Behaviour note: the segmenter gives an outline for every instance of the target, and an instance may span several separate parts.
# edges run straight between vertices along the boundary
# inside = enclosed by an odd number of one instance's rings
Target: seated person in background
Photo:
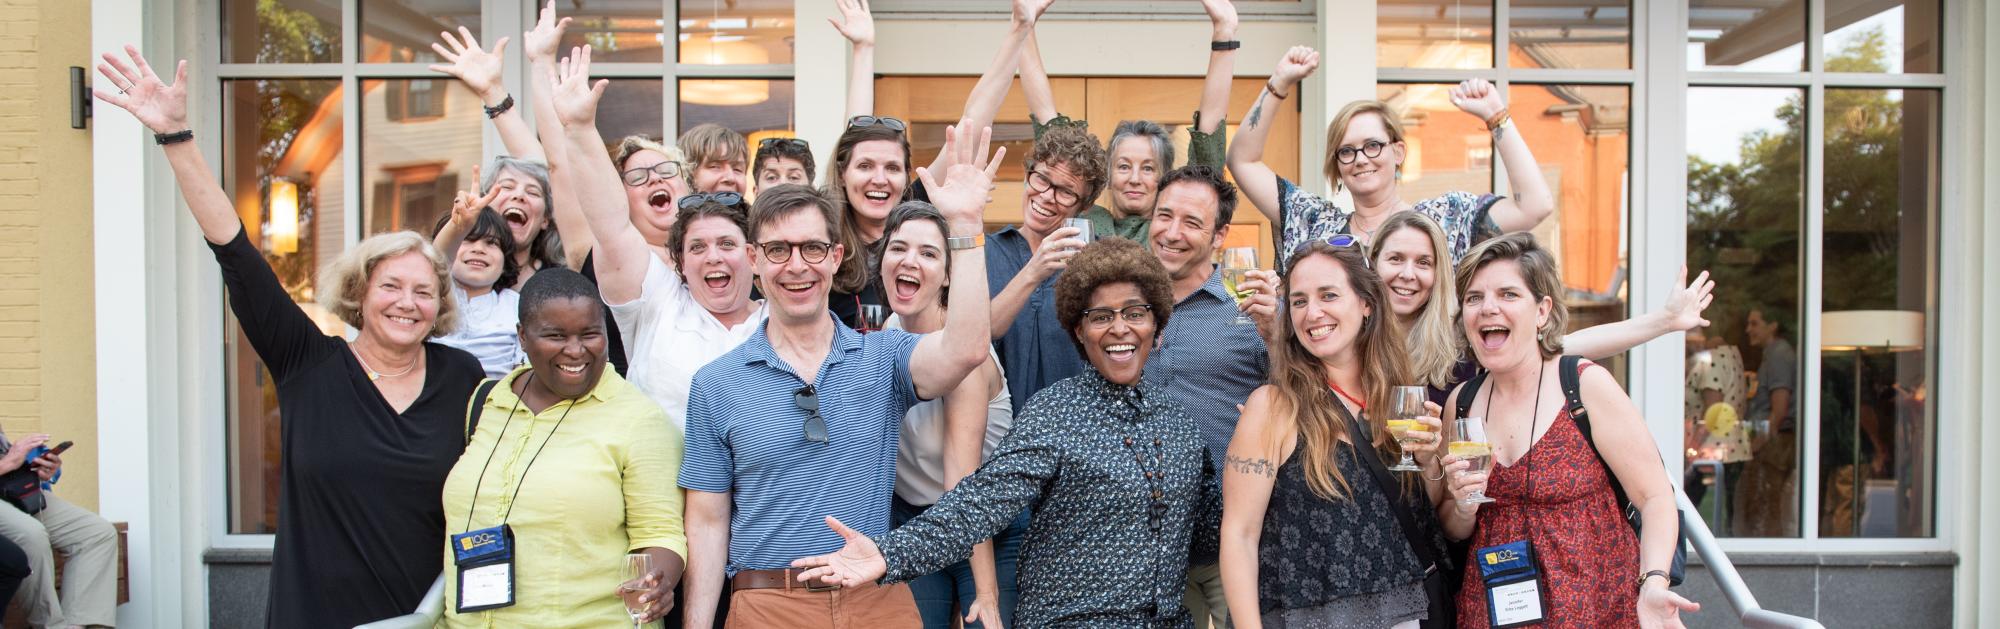
[[[505,220],[488,206],[503,190],[494,187],[484,197],[474,198],[473,192],[459,191],[450,214],[440,219],[433,243],[450,267],[452,281],[451,293],[462,314],[460,328],[441,338],[437,342],[464,350],[478,358],[488,378],[501,378],[523,361],[517,329],[519,294],[510,288],[520,270],[514,255],[516,244]]]
[[[29,624],[34,627],[110,627],[116,624],[117,565],[118,561],[117,532],[110,522],[53,494],[44,487],[45,508],[31,515],[14,505],[0,505],[0,534],[26,554],[29,571],[18,592],[18,604],[24,607]],[[45,484],[57,476],[63,463],[59,456],[51,452],[30,460],[29,456],[50,439],[46,434],[32,434],[13,444],[0,433],[0,475],[30,465]],[[55,581],[54,553],[66,555],[60,601]]]
[[[744,177],[749,155],[746,137],[735,131],[712,123],[705,123],[688,130],[678,138],[677,145],[693,166],[692,180],[695,192],[710,193],[729,191],[741,194],[747,192]]]

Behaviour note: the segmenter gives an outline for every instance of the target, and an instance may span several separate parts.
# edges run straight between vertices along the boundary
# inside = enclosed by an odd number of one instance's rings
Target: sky
[[[1733,163],[1739,160],[1740,138],[1758,129],[1777,131],[1782,128],[1774,113],[1786,100],[1802,92],[1799,88],[1712,88],[1690,87],[1687,108],[1687,138],[1689,155],[1713,163]],[[1838,50],[1854,35],[1871,27],[1879,27],[1889,38],[1888,64],[1891,69],[1902,66],[1900,39],[1903,32],[1903,7],[1898,5],[1889,10],[1854,23],[1828,34],[1827,50]],[[1703,44],[1691,40],[1687,46],[1687,67],[1690,73],[1711,71],[1799,72],[1803,45],[1794,45],[1739,66],[1705,67],[1703,61]]]

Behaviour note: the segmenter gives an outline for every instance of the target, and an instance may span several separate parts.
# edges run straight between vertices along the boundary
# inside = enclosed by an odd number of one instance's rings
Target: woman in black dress
[[[293,301],[245,233],[231,202],[191,138],[186,109],[186,61],[181,61],[171,86],[157,77],[135,47],[125,47],[130,63],[107,53],[98,68],[119,91],[96,90],[97,97],[128,112],[157,134],[187,203],[222,269],[230,304],[246,337],[275,380],[282,414],[280,500],[267,623],[271,627],[347,627],[411,611],[443,568],[436,547],[444,531],[440,498],[444,479],[463,449],[466,402],[484,373],[476,359],[462,351],[429,341],[450,332],[457,319],[445,263],[424,238],[410,231],[380,235],[358,242],[324,270],[317,286],[324,305],[357,333],[353,342],[323,332]]]

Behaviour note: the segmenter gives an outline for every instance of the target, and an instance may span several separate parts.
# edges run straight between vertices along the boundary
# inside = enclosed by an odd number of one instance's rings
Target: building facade
[[[1401,180],[1411,200],[1454,189],[1507,194],[1508,176],[1480,122],[1452,107],[1444,90],[1467,77],[1500,84],[1559,206],[1536,233],[1558,253],[1580,322],[1610,321],[1661,307],[1683,262],[1721,280],[1703,344],[1687,347],[1673,336],[1609,361],[1646,414],[1667,463],[1707,489],[1700,511],[1767,607],[1840,625],[2000,626],[2000,543],[2000,471],[1980,454],[2000,448],[2000,429],[1981,426],[2000,401],[1989,389],[2000,361],[2000,256],[1985,251],[2000,235],[1986,181],[2000,181],[1999,7],[1989,0],[1693,0],[1681,1],[1236,0],[1242,23],[1231,112],[1241,116],[1284,48],[1312,44],[1325,59],[1274,129],[1268,163],[1303,187],[1332,191],[1322,169],[1327,123],[1345,102],[1380,97],[1399,113],[1410,156]],[[135,120],[107,107],[82,130],[70,129],[69,70],[131,41],[160,66],[188,57],[197,134],[252,235],[301,302],[311,304],[313,271],[363,236],[397,229],[428,230],[476,164],[504,151],[468,91],[425,68],[435,32],[465,26],[489,42],[510,33],[508,86],[526,92],[517,34],[533,21],[532,0],[21,0],[0,25],[0,239],[10,244],[0,294],[0,428],[77,440],[60,493],[130,526],[132,601],[120,609],[125,627],[259,625],[275,510],[278,427],[269,379],[232,328],[213,261],[181,204],[164,160]],[[847,43],[825,23],[832,3],[815,0],[625,0],[557,5],[576,20],[565,45],[590,43],[611,87],[599,119],[606,136],[667,135],[710,121],[758,138],[790,134],[812,141],[823,169],[841,126],[847,89]],[[1197,3],[1156,0],[1064,0],[1037,30],[1060,109],[1105,137],[1119,119],[1156,119],[1185,139],[1207,57],[1208,26]],[[1005,1],[877,0],[876,113],[908,119],[919,164],[937,145],[1007,24]],[[1788,413],[1765,421],[1747,462],[1688,440],[1687,372],[1725,346],[1760,378],[1790,370]],[[993,135],[1018,157],[1031,139],[1018,89],[1002,109]],[[1018,222],[1019,163],[1006,165],[989,224]],[[1690,624],[1730,626],[1728,607],[1698,570],[1687,587],[1709,607]],[[1239,212],[1231,243],[1271,249],[1271,230],[1255,212]],[[1725,461],[1741,464],[1739,476],[1706,473]]]

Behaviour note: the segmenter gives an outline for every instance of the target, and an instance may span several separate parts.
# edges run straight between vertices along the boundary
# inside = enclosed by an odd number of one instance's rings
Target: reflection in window
[[[788,80],[743,79],[683,79],[678,82],[680,100],[679,119],[680,133],[704,123],[714,123],[748,136],[758,131],[793,129],[793,82]]]
[[[314,276],[320,264],[333,260],[344,249],[342,115],[338,80],[235,80],[223,82],[222,186],[230,198],[251,242],[256,243],[289,293],[330,334],[344,329],[337,319],[320,310],[314,300]],[[280,421],[274,381],[236,327],[234,316],[225,314],[229,345],[225,353],[229,412],[228,461],[230,492],[229,533],[269,533],[275,531],[279,473]]]
[[[1917,73],[1940,72],[1940,16],[1941,2],[1917,0],[1909,2],[1857,4],[1854,10],[1833,10],[1828,13],[1825,38],[1826,70],[1830,72]]]
[[[339,0],[221,0],[222,60],[227,63],[326,63],[339,61],[341,54],[341,4]]]
[[[1688,89],[1687,265],[1709,271],[1716,282],[1715,300],[1706,316],[1715,323],[1690,343],[1690,379],[1714,369],[1706,384],[1692,381],[1684,395],[1693,439],[1687,445],[1692,471],[1683,486],[1719,535],[1746,537],[1796,537],[1800,535],[1800,429],[1795,419],[1802,404],[1800,327],[1803,298],[1801,223],[1804,211],[1803,90],[1783,88],[1692,88]]]
[[[1438,68],[1493,68],[1493,4],[1491,0],[1380,0],[1377,5],[1377,53],[1379,67]]]
[[[558,9],[559,15],[572,19],[559,44],[560,54],[567,56],[570,48],[591,45],[593,62],[659,63],[666,61],[663,43],[668,29],[664,22],[664,4],[657,2],[619,3],[587,3],[559,2]],[[532,27],[541,6],[532,6],[524,17],[526,25]]]
[[[1511,45],[1509,66],[1519,68],[1562,68],[1621,69],[1631,67],[1631,6],[1627,0],[1547,0],[1539,2],[1514,2],[1509,6],[1510,36]]]
[[[679,63],[693,65],[735,65],[788,64],[793,62],[794,9],[790,0],[686,0],[679,3],[678,43]],[[823,23],[814,27],[827,28]]]
[[[632,135],[641,135],[671,146],[674,140],[670,137],[662,140],[664,82],[656,79],[612,78],[599,105],[596,125],[608,148],[615,147],[622,138]]]
[[[1690,71],[1713,70],[1734,70],[1776,72],[1796,72],[1804,69],[1804,49],[1806,14],[1804,0],[1783,0],[1773,3],[1745,3],[1738,0],[1689,0],[1687,31],[1687,66]]]
[[[363,235],[400,230],[415,230],[428,235],[437,218],[448,213],[455,191],[471,187],[472,167],[480,162],[485,120],[479,101],[457,81],[424,79],[362,80],[361,126]]]
[[[1826,537],[1927,537],[1933,535],[1935,424],[1928,405],[1933,345],[1925,332],[1936,276],[1930,235],[1937,205],[1939,169],[1938,93],[1930,91],[1831,89],[1826,90],[1824,265],[1822,301],[1820,426],[1820,535]]]
[[[484,48],[490,49],[494,45],[481,35],[481,6],[476,0],[361,0],[359,8],[362,40],[359,57],[362,62],[434,63],[440,61],[430,47],[431,43],[441,43],[439,32],[451,32],[456,38],[460,27],[468,29]]]
[[[1403,126],[1406,158],[1400,175],[1400,193],[1404,200],[1413,203],[1455,191],[1464,191],[1482,194],[1492,192],[1492,142],[1483,120],[1460,110],[1449,99],[1449,90],[1456,84],[1384,84],[1377,87],[1377,96],[1397,113]],[[1482,155],[1490,159],[1475,160]]]

